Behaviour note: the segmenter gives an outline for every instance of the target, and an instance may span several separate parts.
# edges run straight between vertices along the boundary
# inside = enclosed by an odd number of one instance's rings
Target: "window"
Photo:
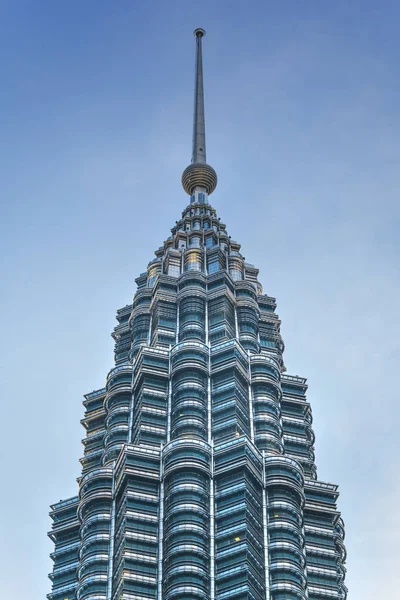
[[[233,281],[238,281],[243,279],[242,274],[240,270],[234,269],[230,269],[230,274]]]
[[[191,247],[195,247],[199,248],[200,246],[200,237],[196,236],[191,237],[190,241],[190,245]]]
[[[210,274],[217,272],[219,269],[219,263],[216,261],[214,262],[209,263],[208,268],[209,275]]]
[[[174,265],[170,264],[168,268],[168,275],[175,277],[179,277],[180,275],[180,266],[178,265]]]

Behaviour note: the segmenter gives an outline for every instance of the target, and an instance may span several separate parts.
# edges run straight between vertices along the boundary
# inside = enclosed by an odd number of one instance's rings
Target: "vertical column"
[[[250,358],[250,352],[251,351],[247,350],[248,360],[248,371],[249,377],[248,390],[249,408],[250,430],[250,437],[252,442],[254,443],[254,415],[253,410],[252,387],[252,378]]]
[[[206,343],[208,347],[208,365],[207,388],[207,400],[208,422],[208,442],[211,448],[211,459],[210,464],[211,468],[210,479],[210,600],[215,600],[215,509],[214,486],[214,457],[212,433],[212,409],[211,386],[211,350],[208,332],[209,328],[208,319],[208,302],[206,299],[205,325],[206,329]]]
[[[256,298],[256,292],[254,287],[249,281],[236,281],[235,284],[237,307],[237,315],[239,335],[239,339],[243,347],[251,352],[259,352],[259,324],[260,312]]]
[[[113,567],[114,549],[115,523],[115,462],[113,463],[112,490],[112,500],[110,520],[110,534],[109,555],[108,572],[107,595],[107,600],[111,600],[112,596]]]
[[[221,599],[264,600],[264,551],[262,499],[262,457],[246,437],[242,436],[231,441],[214,445],[215,508],[216,574],[215,581],[216,597]]]
[[[160,452],[160,482],[159,505],[159,520],[158,543],[158,563],[157,586],[157,596],[158,600],[163,600],[162,591],[163,565],[163,551],[164,529],[164,491],[163,468],[163,447],[161,447]]]
[[[113,562],[113,579],[112,600],[122,600],[127,597],[139,597],[145,600],[156,600],[158,587],[158,568],[160,521],[160,508],[162,501],[160,490],[161,477],[160,472],[160,450],[144,449],[134,445],[127,445],[121,453],[115,468],[115,528]]]
[[[207,429],[207,386],[209,353],[207,348],[204,344],[197,342],[183,342],[174,347],[171,352],[172,401],[171,418],[171,440],[186,436],[207,440],[208,436]]]
[[[78,513],[78,517],[81,523],[80,533],[81,543],[79,554],[80,564],[77,572],[79,584],[75,594],[79,600],[94,595],[101,600],[108,600],[109,587],[111,583],[110,578],[110,557],[113,552],[111,533],[111,525],[113,505],[113,469],[103,467],[87,473],[80,481]]]
[[[238,341],[239,339],[239,329],[238,324],[237,309],[236,304],[234,309],[235,325],[235,337]]]
[[[124,365],[118,366],[111,370],[107,378],[106,389],[107,391],[104,403],[106,415],[105,421],[106,431],[104,438],[104,450],[102,458],[103,465],[110,464],[116,460],[121,449],[129,436],[129,423],[131,423],[132,393],[132,367],[129,363]]]
[[[201,295],[198,294],[194,295],[187,295],[180,300],[180,310],[179,341],[197,340],[203,342],[205,341],[205,330],[204,326],[205,314],[205,299]]]
[[[269,559],[268,536],[268,519],[267,506],[268,500],[266,488],[265,458],[265,452],[263,449],[263,489],[262,493],[263,497],[263,523],[264,545],[264,558],[265,580],[265,600],[270,600]]]
[[[210,600],[210,568],[209,559],[210,537],[210,478],[211,460],[210,449],[207,443],[194,439],[180,439],[171,442],[164,448],[164,472],[165,490],[164,507],[165,511],[164,526],[164,545],[163,600],[174,600],[178,598],[185,600]]]
[[[208,365],[207,388],[207,402],[208,424],[208,443],[211,444],[212,440],[212,408],[211,385],[211,378],[210,374],[211,368],[211,349],[212,348],[208,347]]]
[[[135,395],[132,430],[132,443],[136,445],[150,445],[157,449],[166,442],[168,399],[170,351],[165,349],[144,346],[137,355],[134,366],[134,382],[133,391]]]
[[[211,439],[211,466],[210,489],[210,600],[215,600],[215,508],[214,485],[214,454],[213,443]]]
[[[175,343],[177,344],[179,340],[179,326],[180,316],[180,312],[179,301],[177,304],[177,313],[176,330],[176,336]]]
[[[306,599],[306,581],[305,562],[303,552],[304,541],[303,530],[303,511],[305,499],[304,492],[304,480],[301,466],[295,461],[284,456],[264,456],[265,481],[267,518],[268,524],[268,551],[270,582],[270,592],[273,599]]]
[[[167,434],[166,436],[167,440],[167,444],[170,440],[171,436],[171,422],[172,400],[172,380],[171,357],[171,346],[169,352],[169,372],[168,391],[167,414]]]
[[[60,597],[64,600],[65,597],[70,596],[75,599],[75,592],[77,585],[77,581],[78,551],[80,546],[79,537],[79,522],[77,516],[78,497],[75,497],[64,500],[62,500],[51,506],[51,510],[50,515],[53,521],[52,531],[48,534],[55,545],[54,551],[51,556],[54,563],[52,577],[52,592],[46,597],[50,600],[55,600]]]
[[[209,329],[208,304],[208,300],[206,296],[205,305],[205,344],[208,345],[209,345]],[[206,293],[207,295],[208,288],[206,283]]]
[[[258,448],[272,454],[279,454],[283,453],[283,436],[281,422],[281,401],[282,394],[280,384],[280,374],[279,363],[275,357],[262,354],[253,354],[250,356],[251,380],[252,395],[254,416],[254,429],[255,443]]]

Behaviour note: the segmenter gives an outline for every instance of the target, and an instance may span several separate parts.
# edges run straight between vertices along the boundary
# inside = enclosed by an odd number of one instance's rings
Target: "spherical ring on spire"
[[[214,169],[209,165],[205,163],[191,163],[184,171],[182,175],[182,185],[187,194],[191,196],[196,187],[205,188],[208,194],[211,194],[215,189],[217,185],[217,175]]]

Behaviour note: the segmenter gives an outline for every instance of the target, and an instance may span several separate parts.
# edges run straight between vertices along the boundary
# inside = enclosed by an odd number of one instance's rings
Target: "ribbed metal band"
[[[182,185],[187,194],[192,195],[192,194],[196,187],[205,188],[208,194],[211,194],[215,189],[217,185],[217,175],[214,169],[209,164],[193,163],[184,170],[182,177]]]

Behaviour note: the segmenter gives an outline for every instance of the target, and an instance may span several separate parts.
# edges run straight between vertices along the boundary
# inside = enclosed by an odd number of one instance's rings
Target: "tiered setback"
[[[346,599],[344,525],[336,508],[337,486],[317,480],[311,410],[306,400],[306,379],[287,375],[283,362],[283,346],[275,300],[262,292],[257,269],[242,257],[239,244],[231,240],[205,195],[197,194],[144,274],[137,279],[138,288],[132,304],[117,311],[118,324],[114,331],[116,365],[108,375],[105,387],[85,396],[85,418],[81,421],[86,430],[78,497],[52,505],[54,553],[53,588],[48,600],[306,600]]]

